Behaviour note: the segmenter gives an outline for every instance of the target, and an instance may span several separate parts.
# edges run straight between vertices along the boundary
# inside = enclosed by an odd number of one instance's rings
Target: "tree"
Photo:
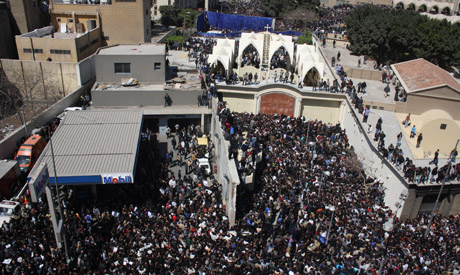
[[[278,17],[282,14],[289,11],[293,10],[298,7],[298,3],[294,0],[262,0],[260,4],[261,6],[262,11],[265,16],[274,17]]]
[[[178,19],[180,26],[184,26],[184,20],[185,22],[185,27],[188,28],[192,27],[195,20],[199,14],[200,13],[196,10],[190,9],[181,9],[178,14]]]
[[[161,14],[161,21],[162,25],[167,26],[179,26],[180,24],[179,25],[178,15],[180,11],[180,8],[176,6],[169,6],[163,5],[165,6],[160,6],[159,10]]]
[[[430,19],[415,12],[401,9],[395,10],[391,10],[369,5],[364,5],[356,8],[344,19],[347,26],[348,36],[352,53],[358,55],[366,55],[373,58],[379,63],[395,63],[410,60],[417,58],[424,58],[435,64],[446,69],[450,70],[450,67],[460,64],[460,53],[458,49],[460,45],[460,28],[451,24],[445,20]]]
[[[2,69],[0,69],[0,120],[6,117],[14,114],[19,111],[19,107],[23,105],[23,101],[19,89],[12,83],[8,79],[4,73]]]

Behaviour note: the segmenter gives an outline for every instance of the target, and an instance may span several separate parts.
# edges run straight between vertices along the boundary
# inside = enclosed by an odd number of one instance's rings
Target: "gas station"
[[[135,110],[88,110],[84,111],[69,112],[59,126],[53,136],[51,141],[47,145],[30,174],[32,176],[41,163],[46,163],[49,170],[50,183],[54,185],[57,179],[58,185],[84,185],[107,184],[134,183],[134,177],[143,121],[143,111]]]

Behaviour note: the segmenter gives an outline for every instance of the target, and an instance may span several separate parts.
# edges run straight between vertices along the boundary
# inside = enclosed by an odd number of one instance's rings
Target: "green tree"
[[[417,58],[424,58],[435,64],[449,70],[451,66],[460,64],[460,51],[458,51],[460,44],[460,28],[451,24],[445,20],[441,21],[434,19],[430,19],[413,11],[403,10],[391,10],[369,5],[364,5],[356,8],[344,19],[347,26],[348,36],[352,53],[359,55],[366,55],[373,58],[380,63],[395,63],[409,60]]]
[[[165,6],[160,6],[159,10],[161,14],[161,21],[162,25],[167,26],[176,26],[180,25],[180,21],[178,19],[178,15],[180,11],[180,8],[176,6],[169,6],[163,5]]]
[[[306,44],[311,45],[313,44],[312,37],[312,33],[309,31],[308,31],[303,34],[303,35],[298,37],[297,42],[299,44]]]
[[[194,24],[196,19],[199,14],[200,13],[196,10],[190,9],[181,9],[177,15],[179,23],[178,22],[179,26],[184,26],[184,20],[185,22],[185,27],[188,28],[192,27]]]

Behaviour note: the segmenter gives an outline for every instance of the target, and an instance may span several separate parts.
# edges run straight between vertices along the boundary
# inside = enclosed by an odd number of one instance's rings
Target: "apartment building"
[[[51,14],[51,22],[55,29],[65,30],[76,33],[85,32],[91,29],[99,27],[101,30],[101,38],[103,45],[124,44],[142,43],[151,41],[151,0],[51,0],[51,4],[50,8]]]
[[[49,18],[48,1],[40,0],[6,0],[7,3],[14,19],[13,22],[15,25],[11,26],[14,34],[23,34],[49,25],[50,20]]]

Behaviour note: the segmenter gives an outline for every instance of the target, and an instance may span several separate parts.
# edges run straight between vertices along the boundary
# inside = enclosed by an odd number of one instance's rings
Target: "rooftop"
[[[120,83],[96,83],[93,90],[96,91],[110,91],[114,90],[115,91],[119,90],[128,91],[139,90],[160,91],[164,91],[164,84],[152,83],[139,83],[138,85],[132,86],[124,86]]]
[[[43,37],[47,38],[64,39],[72,39],[77,38],[86,33],[65,32],[55,32],[53,26],[48,26],[20,35],[22,37]]]
[[[420,58],[415,60],[408,61],[392,65],[401,82],[408,93],[420,90],[446,85],[460,92],[460,85],[448,72],[424,59]]]
[[[139,44],[137,45],[118,45],[102,48],[98,51],[97,55],[165,55],[166,53],[164,45],[150,44]]]
[[[135,166],[142,122],[143,112],[138,110],[90,110],[69,112],[59,126],[52,138],[54,156],[59,184],[101,183],[101,174],[115,174],[124,173],[134,175]],[[50,142],[48,144],[31,173],[42,161],[46,162],[49,168],[50,181],[54,183],[54,174]]]

